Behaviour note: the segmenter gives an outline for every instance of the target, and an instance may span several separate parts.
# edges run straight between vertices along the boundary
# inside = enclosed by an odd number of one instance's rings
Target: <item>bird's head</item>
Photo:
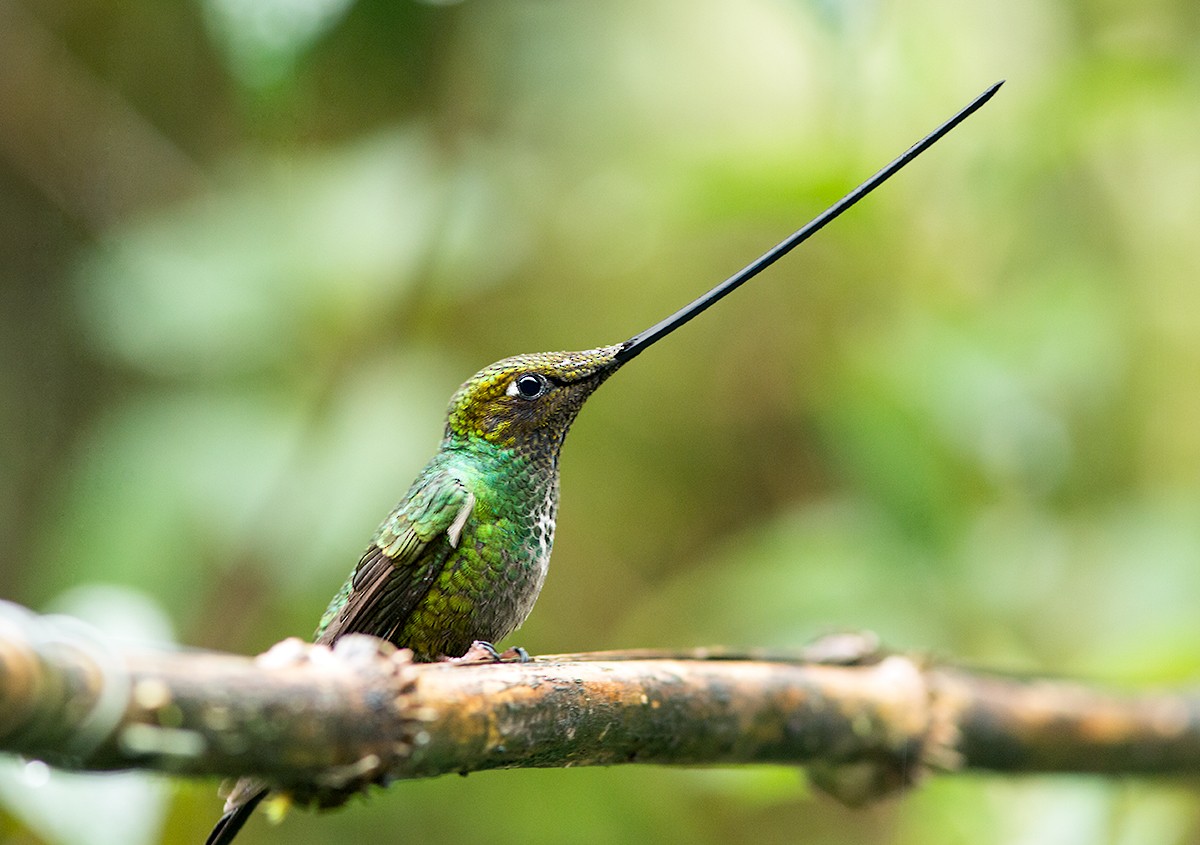
[[[480,438],[503,447],[545,447],[557,450],[587,397],[621,365],[616,358],[620,344],[586,351],[524,354],[504,359],[483,369],[463,384],[451,399],[446,426],[446,439],[453,440]]]

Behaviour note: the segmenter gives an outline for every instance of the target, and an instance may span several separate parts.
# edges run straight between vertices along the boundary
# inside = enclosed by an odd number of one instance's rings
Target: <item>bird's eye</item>
[[[547,380],[542,375],[526,373],[516,378],[510,386],[509,395],[515,395],[527,400],[536,399],[544,394],[548,386]]]

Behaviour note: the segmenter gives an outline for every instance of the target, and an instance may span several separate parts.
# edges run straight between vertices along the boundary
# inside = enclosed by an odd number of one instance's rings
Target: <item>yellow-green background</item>
[[[511,353],[617,343],[665,315],[779,240],[1000,77],[1009,81],[994,101],[900,176],[785,261],[621,372],[590,401],[565,447],[559,532],[548,586],[516,641],[535,652],[650,646],[798,644],[827,629],[871,628],[893,648],[925,650],[998,669],[1068,674],[1119,685],[1178,685],[1200,677],[1200,7],[1192,0],[963,3],[812,0],[472,0],[456,4],[353,0],[7,0],[0,16],[0,595],[38,609],[79,606],[63,594],[82,585],[119,585],[110,606],[161,609],[185,644],[253,653],[288,635],[306,635],[378,522],[437,444],[445,399],[475,369]],[[281,828],[252,820],[243,842],[516,843],[1179,843],[1200,841],[1200,796],[1191,785],[1070,778],[938,777],[905,798],[856,813],[810,793],[796,771],[630,768],[494,773],[398,785],[334,815],[293,814]],[[199,842],[219,810],[213,782],[152,787],[127,810],[84,785],[56,806],[95,820],[65,844],[112,842],[116,815],[151,819],[125,841]],[[40,842],[19,782],[41,775],[14,769],[0,842]]]

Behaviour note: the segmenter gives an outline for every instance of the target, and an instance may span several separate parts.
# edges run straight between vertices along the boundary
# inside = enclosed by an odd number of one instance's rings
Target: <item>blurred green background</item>
[[[778,241],[1000,77],[1009,81],[993,102],[891,183],[792,256],[626,369],[591,400],[564,449],[562,506],[551,577],[518,642],[535,653],[644,646],[795,645],[829,629],[874,629],[892,648],[922,650],[1004,670],[1071,674],[1119,685],[1175,685],[1200,677],[1200,257],[1200,7],[1193,0],[954,3],[925,0],[721,0],[658,2],[327,0],[0,0],[0,597],[109,618],[192,645],[252,654],[289,635],[306,636],[376,525],[437,445],[446,399],[477,368],[512,353],[616,343],[656,321]],[[796,770],[617,769],[491,773],[395,786],[334,815],[293,814],[280,828],[253,819],[244,843],[423,842],[1198,843],[1200,798],[1193,785],[1066,778],[937,777],[904,798],[854,812],[810,792]],[[0,841],[18,843],[200,842],[220,810],[214,783],[62,778],[13,762],[0,781]]]

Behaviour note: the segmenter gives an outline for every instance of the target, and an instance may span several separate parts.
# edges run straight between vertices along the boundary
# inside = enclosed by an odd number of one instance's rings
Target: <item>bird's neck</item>
[[[532,494],[543,495],[558,488],[558,449],[546,449],[537,444],[498,445],[481,437],[449,435],[443,442],[442,451],[472,472],[483,486],[500,494],[509,494],[523,497]]]

